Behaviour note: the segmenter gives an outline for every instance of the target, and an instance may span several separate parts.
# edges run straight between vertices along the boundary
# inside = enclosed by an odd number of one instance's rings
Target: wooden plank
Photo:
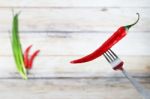
[[[132,98],[138,99],[142,99],[140,95],[126,79],[112,78],[106,79],[100,78],[102,79],[53,79],[47,80],[49,79],[39,80],[35,80],[37,79],[25,81],[23,80],[0,80],[0,98],[3,99],[3,98],[8,99],[13,99],[11,98],[20,99],[50,99],[48,98],[55,99],[134,99]],[[150,89],[149,79],[146,79],[147,83],[146,82],[142,82],[143,85],[148,89]]]
[[[92,52],[100,46],[106,39],[112,35],[112,33],[95,33],[91,32],[93,33],[47,33],[20,33],[21,40],[22,42],[23,50],[25,50],[25,48],[31,44],[33,44],[33,49],[32,51],[39,49],[41,50],[40,56],[41,55],[82,55],[82,56]],[[120,55],[150,55],[150,42],[149,44],[150,34],[148,33],[142,33],[144,32],[138,33],[131,33],[129,32],[127,36],[121,41],[116,45],[112,49]],[[2,45],[0,48],[0,56],[2,55],[6,56],[7,55],[12,55],[12,53],[11,42],[9,33],[0,33],[0,45]]]
[[[99,58],[91,62],[90,62],[83,64],[74,64],[74,65],[69,63],[70,61],[79,57],[79,56],[40,56],[36,58],[33,68],[29,73],[28,77],[31,78],[48,78],[71,77],[75,78],[90,77],[123,77],[122,73],[119,71],[113,71],[111,67],[104,58],[104,57]],[[132,74],[137,77],[149,77],[150,75],[149,70],[150,72],[150,57],[142,56],[121,56],[121,59],[124,60],[125,64],[125,68]],[[1,57],[0,58],[1,62],[0,63],[0,77],[1,79],[8,78],[21,78],[16,69],[16,68],[13,57],[11,56],[5,56]]]
[[[32,8],[34,9],[28,8],[30,9],[22,8],[16,8],[15,11],[16,12],[22,11],[21,12],[19,19],[20,19],[20,31],[29,32],[33,32],[37,31],[46,32],[52,31],[57,32],[72,32],[77,31],[82,32],[86,31],[101,32],[112,32],[118,30],[116,29],[122,25],[125,25],[133,23],[137,18],[136,12],[137,13],[138,11],[141,15],[141,18],[138,24],[131,29],[129,30],[132,31],[141,32],[145,31],[146,32],[150,31],[150,18],[149,16],[150,8],[113,8],[109,8],[105,11],[101,8],[88,9],[76,8],[54,8],[44,9]],[[7,32],[11,30],[12,14],[12,13],[11,9],[0,9],[0,15],[1,13],[0,20],[0,32]]]
[[[58,0],[31,0],[33,1],[29,0],[1,0],[0,2],[0,6],[5,7],[150,7],[150,1],[148,0],[110,0],[112,1],[108,0],[60,0],[62,1]]]

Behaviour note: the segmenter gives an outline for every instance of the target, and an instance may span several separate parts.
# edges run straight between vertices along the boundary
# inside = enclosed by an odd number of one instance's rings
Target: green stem
[[[138,19],[132,24],[125,26],[125,27],[127,30],[131,27],[135,25],[137,22],[138,24],[138,22],[140,18],[140,14],[139,13],[135,13],[138,15]]]

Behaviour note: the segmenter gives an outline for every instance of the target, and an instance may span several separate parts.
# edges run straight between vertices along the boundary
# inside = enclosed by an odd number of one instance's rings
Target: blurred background
[[[127,79],[118,71],[113,71],[111,67],[104,58],[103,56],[98,58],[94,61],[83,64],[78,64],[74,65],[69,63],[71,60],[79,58],[94,51],[97,48],[121,26],[124,26],[133,23],[137,18],[136,12],[140,13],[141,18],[137,24],[129,30],[127,36],[112,48],[120,57],[125,63],[124,68],[147,88],[150,89],[150,16],[149,18],[150,10],[150,0],[31,0],[0,0],[0,75],[0,98],[10,99],[12,98],[21,99],[29,99],[33,98],[40,99],[89,99],[134,99],[132,98],[141,99],[140,95],[136,91]],[[29,72],[29,80],[26,81],[21,78],[16,69],[12,53],[10,33],[12,26],[12,8],[16,14],[20,10],[19,21],[20,36],[23,49],[32,44],[33,44],[33,52],[36,48],[41,50],[39,56],[35,60],[33,68]]]

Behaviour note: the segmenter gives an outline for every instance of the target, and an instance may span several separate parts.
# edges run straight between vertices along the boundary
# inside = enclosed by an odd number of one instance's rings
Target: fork
[[[141,95],[143,98],[144,99],[150,99],[150,92],[148,90],[144,89],[144,87],[138,82],[128,73],[127,72],[123,67],[124,62],[110,49],[108,51],[103,54],[107,61],[110,63],[114,70],[121,70],[122,72],[125,76],[132,84],[135,88]]]

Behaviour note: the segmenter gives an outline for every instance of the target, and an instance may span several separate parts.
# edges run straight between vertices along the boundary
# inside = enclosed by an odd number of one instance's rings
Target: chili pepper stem
[[[28,76],[29,74],[29,69],[26,69],[26,72]]]
[[[128,28],[130,28],[136,24],[139,20],[140,18],[140,14],[138,13],[136,13],[138,16],[137,20],[133,23],[124,27],[128,30],[130,29]]]

